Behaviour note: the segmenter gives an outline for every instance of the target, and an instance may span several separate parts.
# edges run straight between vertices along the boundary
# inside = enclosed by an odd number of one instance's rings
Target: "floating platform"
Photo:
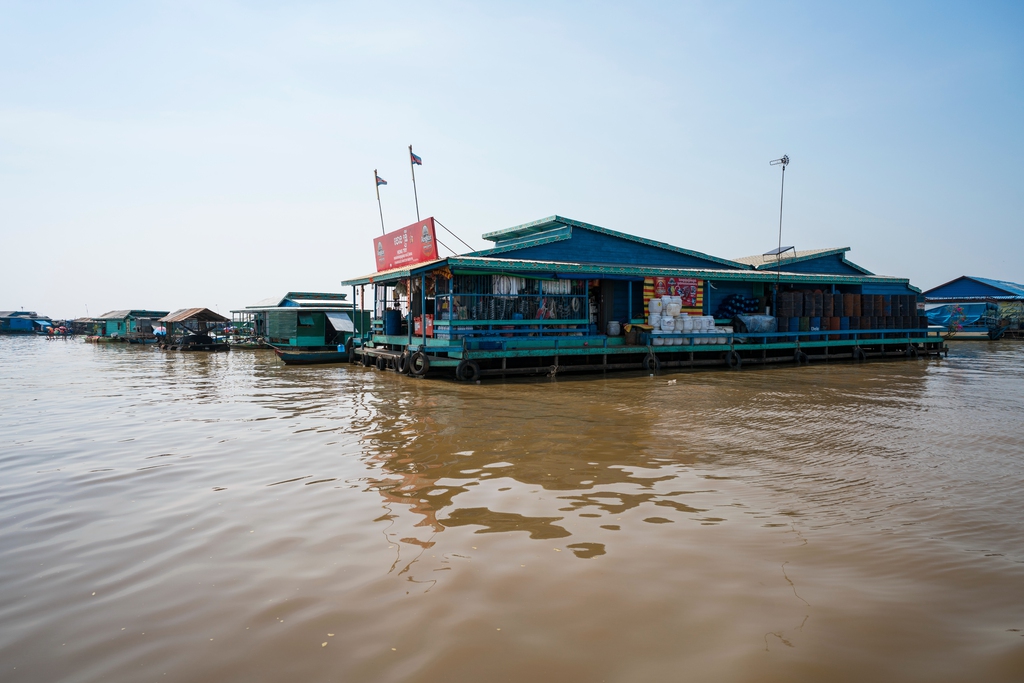
[[[502,348],[471,348],[429,339],[427,344],[408,344],[408,339],[376,335],[363,346],[352,348],[352,361],[415,376],[448,375],[464,381],[472,381],[483,377],[633,370],[655,371],[671,368],[699,368],[722,367],[737,370],[750,366],[780,364],[804,365],[810,363],[848,361],[859,362],[871,359],[914,359],[948,354],[948,348],[939,330],[846,331],[836,339],[819,333],[775,333],[766,336],[709,334],[672,335],[692,343],[683,345],[657,346],[650,344],[626,344],[623,337],[594,336],[560,339],[557,344],[544,343],[522,344],[531,340],[492,340]],[[720,340],[724,342],[707,344],[699,343],[709,339]]]

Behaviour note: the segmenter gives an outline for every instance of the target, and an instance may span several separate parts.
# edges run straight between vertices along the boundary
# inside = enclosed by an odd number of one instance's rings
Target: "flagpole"
[[[416,207],[417,223],[420,219],[420,215],[418,205],[418,199],[414,169],[415,165],[413,162],[413,154],[412,145],[409,145],[409,150],[410,156],[409,156],[414,192],[414,198]]]
[[[379,188],[378,177],[377,169],[374,169],[375,185],[379,209],[382,229],[382,235],[386,234],[385,230],[380,197],[379,192]]]

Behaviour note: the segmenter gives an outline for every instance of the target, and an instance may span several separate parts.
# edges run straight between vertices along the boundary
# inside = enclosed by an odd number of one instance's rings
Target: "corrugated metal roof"
[[[379,280],[386,280],[399,279],[410,276],[412,272],[417,272],[431,269],[438,264],[444,263],[447,259],[437,259],[437,260],[400,267],[374,273],[349,280],[345,280],[340,283],[343,286],[363,285],[372,283]]]
[[[108,312],[96,318],[98,320],[123,319],[129,317],[136,317],[157,318],[168,315],[169,311],[158,311],[146,309],[126,309],[124,310],[117,310]]]
[[[973,276],[961,276],[924,292],[927,300],[937,301],[948,300],[1018,299],[1024,298],[1024,285],[1013,282]]]
[[[174,323],[192,320],[199,322],[230,322],[229,319],[207,308],[190,308],[186,309],[180,309],[160,319],[160,322]]]
[[[839,248],[827,248],[795,251],[784,254],[779,258],[774,255],[754,255],[737,258],[735,261],[759,268],[764,266],[773,267],[779,264],[784,264],[809,260],[835,254],[840,254],[850,251],[849,246]]]
[[[453,256],[448,258],[411,268],[399,269],[342,282],[343,286],[351,283],[356,285],[383,280],[394,281],[441,264],[446,265],[453,270],[474,270],[511,273],[519,272],[590,275],[621,275],[645,277],[677,276],[701,279],[762,282],[774,282],[777,278],[788,283],[818,283],[859,284],[876,283],[908,285],[912,291],[921,291],[910,285],[908,279],[870,274],[850,275],[823,273],[797,273],[784,271],[720,269],[671,266],[634,266],[600,265],[582,263],[469,256]]]
[[[746,270],[750,265],[713,256],[700,252],[679,247],[669,244],[559,216],[554,215],[543,219],[501,230],[485,233],[482,238],[497,243],[496,248],[504,247],[503,242],[532,236],[562,226],[576,227],[652,247],[683,254],[720,264]],[[558,241],[556,238],[547,241]]]
[[[98,320],[119,319],[123,319],[127,317],[130,313],[130,309],[126,309],[124,310],[118,310],[110,311],[101,315],[97,318]]]
[[[308,306],[333,305],[347,298],[347,294],[331,292],[289,292],[281,297],[267,298],[245,308],[250,309],[258,309],[285,306],[288,301],[294,302],[298,306],[304,307]]]
[[[996,287],[1005,291],[1012,296],[1024,296],[1024,285],[1008,281],[990,279],[973,276],[967,276],[984,283]]]

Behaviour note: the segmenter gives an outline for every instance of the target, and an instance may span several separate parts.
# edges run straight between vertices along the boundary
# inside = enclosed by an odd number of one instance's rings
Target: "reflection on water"
[[[1024,680],[1024,451],[1020,436],[1024,350],[1011,342],[955,345],[948,360],[752,370],[458,384],[410,379],[353,366],[285,367],[268,353],[181,354],[141,348],[0,337],[0,681],[266,680],[469,681],[489,680],[626,681],[701,680]]]

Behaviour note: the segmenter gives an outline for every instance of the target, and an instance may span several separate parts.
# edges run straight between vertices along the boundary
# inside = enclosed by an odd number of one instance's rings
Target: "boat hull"
[[[275,352],[284,363],[290,365],[337,363],[347,362],[348,356],[346,351],[329,350],[315,351],[294,351],[275,348]]]

